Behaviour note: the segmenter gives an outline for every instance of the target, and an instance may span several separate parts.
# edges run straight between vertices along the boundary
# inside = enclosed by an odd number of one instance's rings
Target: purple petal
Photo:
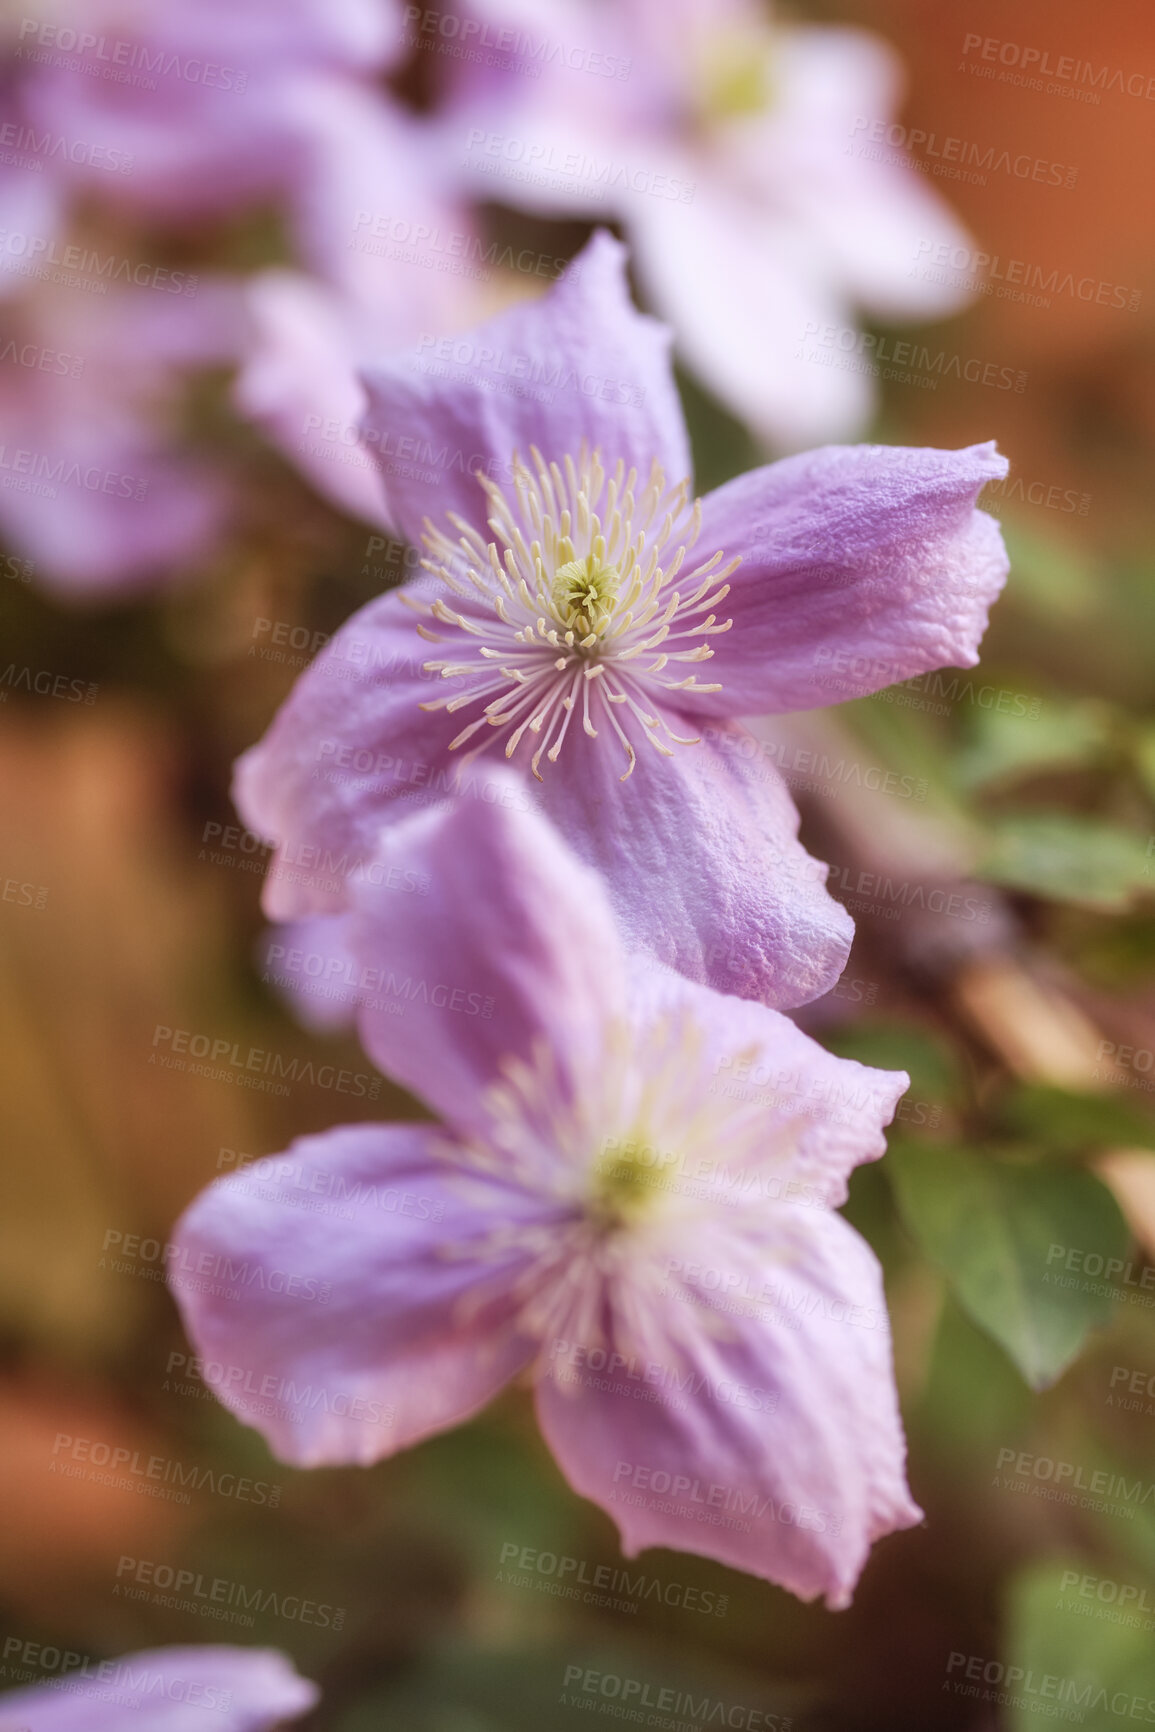
[[[476,235],[472,218],[455,193],[456,153],[450,158],[439,135],[399,105],[382,102],[376,92],[358,89],[343,77],[305,80],[294,95],[293,116],[300,131],[302,167],[291,184],[294,224],[303,261],[315,274],[345,291],[345,333],[355,332],[362,314],[365,341],[352,360],[358,365],[378,362],[430,333],[455,330],[479,317],[480,299],[473,277],[440,267],[456,262],[454,247],[466,252]]]
[[[363,1043],[375,1062],[463,1131],[488,1123],[479,1093],[497,1078],[503,1059],[529,1060],[541,1046],[551,1054],[559,1099],[573,1099],[585,1072],[601,1060],[607,1023],[626,1012],[626,979],[618,936],[602,881],[571,854],[548,823],[515,810],[524,786],[512,771],[494,770],[495,803],[468,801],[447,814],[421,815],[383,835],[376,870],[357,888],[347,944],[363,969],[376,969],[380,977],[373,995],[363,1000],[358,1019]]]
[[[284,919],[341,911],[348,902],[347,880],[367,870],[382,821],[389,812],[401,817],[417,807],[450,798],[457,767],[448,755],[448,743],[460,730],[461,722],[443,711],[428,714],[418,707],[434,695],[438,677],[422,671],[428,648],[416,631],[415,616],[394,593],[366,606],[343,627],[297,682],[263,739],[237,762],[233,794],[239,811],[253,831],[278,843],[279,852],[269,869],[262,903],[272,919]]]
[[[750,1196],[776,1198],[805,1207],[837,1207],[846,1201],[848,1175],[858,1165],[881,1158],[887,1148],[883,1131],[910,1082],[906,1073],[880,1070],[833,1056],[782,1014],[756,1003],[711,991],[661,967],[635,967],[630,980],[634,1026],[646,1027],[665,1014],[688,1013],[706,1037],[701,1062],[709,1091],[756,1112],[768,1146],[779,1127],[793,1132],[781,1170],[765,1183],[750,1181]],[[703,1181],[712,1176],[708,1164],[691,1175]]]
[[[253,327],[249,352],[235,386],[235,401],[240,412],[255,422],[326,498],[351,515],[384,527],[383,502],[377,469],[356,440],[356,429],[364,404],[364,391],[355,377],[353,349],[339,303],[321,285],[308,278],[282,269],[262,272],[248,288],[248,307]]]
[[[544,1216],[548,1206],[500,1180],[460,1176],[436,1127],[389,1124],[339,1128],[294,1142],[284,1155],[261,1161],[212,1185],[189,1207],[176,1228],[170,1283],[211,1388],[238,1417],[260,1431],[279,1458],[302,1465],[374,1461],[470,1417],[529,1360],[533,1347],[515,1332],[510,1288],[526,1258],[512,1249],[489,1250],[488,1234]],[[491,1287],[494,1296],[481,1316],[468,1302]]]
[[[920,1519],[904,1481],[905,1450],[894,1387],[884,1294],[878,1264],[866,1244],[835,1214],[783,1205],[773,1211],[773,1234],[757,1241],[707,1218],[695,1230],[693,1244],[671,1248],[644,1353],[632,1349],[627,1332],[617,1328],[611,1344],[623,1363],[600,1376],[586,1369],[579,1343],[554,1343],[552,1372],[538,1383],[538,1419],[572,1487],[598,1504],[617,1522],[627,1557],[651,1545],[696,1553],[781,1584],[806,1600],[822,1594],[835,1610],[848,1604],[873,1540]],[[656,1399],[633,1399],[639,1387]]]
[[[257,963],[263,983],[277,993],[300,1023],[312,1032],[323,1034],[353,1029],[358,1005],[372,989],[348,943],[348,915],[322,915],[266,929],[257,942]]]
[[[749,472],[706,497],[699,547],[742,556],[723,607],[734,628],[711,640],[716,652],[708,670],[723,688],[712,695],[687,694],[683,707],[694,714],[749,715],[805,710],[861,696],[933,668],[975,665],[989,609],[1005,581],[1008,563],[997,522],[974,506],[983,484],[1007,472],[1007,464],[990,442],[955,452],[874,446],[825,448]]]
[[[853,921],[823,888],[827,869],[808,855],[797,840],[799,817],[779,774],[740,727],[726,723],[710,730],[699,744],[676,747],[668,759],[642,745],[639,764],[627,783],[620,783],[624,763],[604,736],[592,741],[573,731],[571,759],[547,773],[540,790],[544,809],[579,856],[603,875],[626,942],[695,980],[784,1009],[804,1003],[828,990],[843,970],[853,934]]]
[[[647,478],[656,459],[672,485],[690,474],[690,458],[683,417],[670,362],[670,332],[632,307],[625,272],[626,250],[608,234],[598,231],[564,278],[539,301],[508,310],[460,339],[430,340],[417,352],[363,372],[370,403],[364,422],[368,440],[378,450],[387,501],[386,518],[412,542],[418,543],[426,516],[441,526],[450,511],[481,527],[488,513],[475,472],[481,468],[500,484],[509,478],[512,457],[536,446],[549,461],[578,455],[583,442],[599,448],[610,467],[620,459]]]
[[[775,42],[777,102],[742,132],[743,153],[730,172],[763,177],[765,196],[805,231],[825,274],[849,298],[883,319],[942,318],[961,309],[973,296],[963,289],[925,277],[911,267],[940,244],[969,248],[973,242],[923,174],[916,171],[901,149],[871,147],[866,129],[870,121],[890,121],[902,103],[902,74],[897,55],[877,37],[855,29],[820,27],[781,31]]]
[[[809,329],[852,327],[853,317],[841,285],[830,273],[829,260],[805,231],[774,205],[752,202],[737,173],[725,178],[709,163],[692,205],[639,199],[630,221],[638,272],[653,305],[677,330],[679,354],[705,384],[762,438],[780,448],[797,449],[859,432],[869,420],[874,394],[872,382],[861,372],[814,365],[802,334]],[[691,179],[700,166],[691,161]]]
[[[447,747],[461,729],[461,716],[420,710],[432,692],[412,614],[397,595],[389,595],[357,614],[303,675],[262,741],[239,760],[233,795],[247,825],[279,846],[266,878],[263,907],[274,920],[342,912],[356,883],[369,880],[381,830],[424,805],[481,807],[500,799],[512,810],[544,812],[578,855],[602,875],[628,942],[694,978],[786,1009],[828,991],[844,966],[854,926],[823,888],[825,869],[797,843],[798,816],[779,774],[749,735],[732,723],[709,726],[701,743],[676,747],[668,759],[643,744],[637,770],[623,785],[625,759],[604,727],[596,741],[572,728],[565,754],[540,783],[525,776],[512,792],[501,752],[491,751],[465,766]],[[523,760],[535,747],[527,738],[518,751]]]
[[[0,1732],[129,1732],[136,1726],[143,1732],[268,1732],[313,1708],[320,1694],[314,1684],[298,1675],[283,1654],[271,1649],[246,1649],[222,1645],[155,1648],[101,1662],[84,1659],[83,1666],[38,1685],[0,1695]]]

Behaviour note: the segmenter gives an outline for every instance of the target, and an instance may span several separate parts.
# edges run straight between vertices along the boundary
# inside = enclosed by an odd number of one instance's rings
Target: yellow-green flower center
[[[592,1170],[588,1209],[589,1218],[604,1230],[631,1226],[650,1213],[657,1198],[665,1188],[662,1181],[666,1163],[657,1157],[654,1145],[643,1135],[635,1134],[628,1138],[615,1138],[606,1142]]]
[[[688,559],[701,528],[701,504],[690,500],[688,480],[671,489],[656,461],[645,484],[621,459],[609,469],[598,451],[584,447],[551,463],[531,447],[531,468],[515,456],[510,491],[480,474],[491,541],[454,513],[448,519],[454,535],[426,524],[427,569],[439,576],[454,597],[470,601],[464,612],[442,596],[429,603],[407,596],[414,610],[428,619],[416,629],[430,643],[445,641],[439,627],[451,627],[448,652],[423,666],[458,684],[456,693],[421,705],[453,713],[469,705],[481,710],[448,745],[451,752],[488,728],[506,731],[506,756],[512,756],[527,735],[536,742],[529,768],[541,780],[541,761],[556,763],[573,720],[591,740],[604,728],[626,752],[625,781],[636,763],[635,742],[645,741],[667,757],[673,745],[697,743],[673,731],[664,710],[680,711],[683,693],[714,693],[720,686],[700,683],[692,669],[715,654],[709,640],[731,628],[712,611],[726,597],[737,557],[725,563],[721,549],[701,564]]]
[[[582,558],[573,557],[560,566],[554,574],[551,597],[565,628],[586,637],[592,634],[600,637],[608,624],[617,604],[622,577],[616,566],[601,562],[593,552]]]
[[[767,33],[732,30],[712,37],[703,57],[698,101],[702,117],[707,123],[718,123],[760,114],[770,106],[773,98],[773,61],[771,39]]]

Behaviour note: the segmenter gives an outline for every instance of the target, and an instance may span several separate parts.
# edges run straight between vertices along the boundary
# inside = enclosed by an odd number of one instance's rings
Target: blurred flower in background
[[[337,503],[375,521],[372,498],[340,471],[355,456],[339,442],[330,462],[310,463],[307,430],[329,426],[331,413],[351,431],[360,404],[352,364],[457,321],[464,280],[415,268],[396,241],[434,221],[467,237],[472,229],[418,117],[392,102],[381,80],[403,54],[399,10],[368,0],[277,7],[260,0],[240,7],[143,1],[10,24],[3,77],[10,99],[2,268],[14,327],[19,454],[7,464],[12,539],[62,593],[125,592],[187,569],[222,532],[230,490],[206,452],[191,450],[181,383],[198,370],[243,368],[236,403],[280,439]],[[196,267],[214,226],[246,216],[272,225],[276,249],[311,275],[240,272],[239,261],[215,259],[208,277]],[[182,263],[161,262],[176,247]]]
[[[4,1732],[99,1732],[137,1725],[151,1732],[265,1732],[303,1714],[318,1699],[315,1687],[298,1676],[281,1654],[222,1647],[190,1647],[158,1649],[98,1662],[79,1654],[43,1658],[38,1644],[28,1644],[30,1666],[42,1665],[50,1674],[56,1665],[62,1670],[27,1689],[0,1694],[0,1729]]]
[[[967,304],[967,291],[924,278],[910,269],[920,242],[967,246],[967,235],[942,201],[893,150],[865,155],[850,146],[857,116],[892,119],[901,82],[896,57],[880,39],[862,31],[801,26],[774,19],[754,0],[624,0],[609,6],[594,0],[476,0],[500,69],[451,79],[444,121],[477,198],[491,197],[546,215],[575,212],[624,222],[646,294],[677,332],[680,353],[705,384],[766,443],[789,451],[862,432],[876,403],[869,371],[832,368],[816,375],[805,349],[820,329],[854,330],[860,313],[889,322],[947,316]],[[433,51],[444,27],[433,10],[410,7],[411,29]]]

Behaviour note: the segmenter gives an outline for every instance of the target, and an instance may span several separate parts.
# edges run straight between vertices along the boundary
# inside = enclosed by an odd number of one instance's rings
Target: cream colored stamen
[[[713,657],[708,638],[731,628],[711,611],[726,597],[737,558],[724,565],[722,552],[682,573],[701,528],[701,503],[690,500],[688,481],[671,488],[656,461],[643,489],[621,460],[610,473],[596,450],[549,463],[531,447],[532,468],[515,457],[512,500],[484,474],[476,477],[488,496],[490,542],[454,513],[449,517],[456,539],[426,521],[426,568],[441,578],[460,605],[439,598],[430,604],[405,598],[428,621],[417,628],[429,642],[443,642],[437,623],[466,636],[453,659],[430,660],[424,667],[462,685],[457,693],[420,706],[452,712],[478,704],[483,708],[450,743],[454,751],[487,726],[506,732],[505,755],[512,756],[527,733],[538,741],[530,766],[540,781],[542,757],[556,764],[575,713],[586,736],[596,740],[604,723],[627,754],[626,780],[637,762],[634,742],[642,738],[669,757],[671,744],[697,744],[672,732],[661,711],[675,693],[719,691],[718,684],[700,684],[690,667]]]

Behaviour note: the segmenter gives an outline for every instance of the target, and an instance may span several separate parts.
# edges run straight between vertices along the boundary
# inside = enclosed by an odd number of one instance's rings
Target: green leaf
[[[1013,1680],[1006,1674],[1001,1681],[1006,1703],[1006,1725],[1014,1732],[1038,1732],[1044,1715],[1065,1707],[1086,1732],[1118,1732],[1123,1725],[1151,1723],[1155,1693],[1155,1655],[1147,1628],[1149,1616],[1139,1612],[1129,1623],[1116,1606],[1079,1594],[1084,1575],[1110,1581],[1115,1573],[1081,1559],[1034,1564],[1018,1576],[1011,1587],[1008,1610],[1007,1668],[1018,1668]],[[1148,1608],[1155,1599],[1155,1589],[1134,1575],[1119,1583],[1146,1593]],[[965,1667],[959,1666],[951,1683],[954,1689],[966,1677]],[[1079,1583],[1069,1580],[1077,1571]]]
[[[1093,820],[1056,813],[1034,813],[1005,818],[994,827],[990,850],[978,869],[979,877],[1041,896],[1107,911],[1125,911],[1141,889],[1155,887],[1144,840],[1130,832]]]
[[[876,1068],[907,1071],[911,1079],[910,1100],[957,1101],[964,1096],[965,1086],[956,1054],[948,1044],[927,1031],[902,1022],[864,1019],[830,1031],[824,1038],[828,1047],[838,1055]]]
[[[1060,1285],[1047,1253],[1057,1244],[1121,1259],[1129,1242],[1127,1227],[1110,1193],[1094,1176],[1080,1170],[998,1163],[968,1149],[931,1149],[915,1144],[893,1148],[886,1162],[906,1224],[927,1255],[942,1268],[964,1310],[1006,1350],[1032,1388],[1043,1388],[1055,1381],[1077,1355],[1090,1329],[1108,1322],[1114,1300],[1099,1282],[1076,1278],[1070,1286]]]
[[[956,772],[962,786],[972,789],[1010,782],[1017,778],[1049,771],[1081,767],[1099,760],[1111,740],[1114,718],[1110,707],[1097,701],[1066,702],[1047,700],[1045,704],[1019,693],[1011,694],[1012,706],[1004,711],[980,709],[974,716],[969,742],[956,761]]]
[[[1050,1155],[1076,1156],[1117,1146],[1155,1147],[1155,1122],[1129,1104],[1110,1095],[1079,1094],[1043,1085],[1020,1085],[1009,1096],[1001,1108],[1000,1119],[1010,1133],[1026,1138],[1032,1145]]]
[[[1014,605],[1040,614],[1050,626],[1058,620],[1071,621],[1092,616],[1102,600],[1103,582],[1096,561],[1069,536],[1061,538],[1028,526],[1019,515],[1009,516],[1003,525],[1012,571],[1008,599]]]

